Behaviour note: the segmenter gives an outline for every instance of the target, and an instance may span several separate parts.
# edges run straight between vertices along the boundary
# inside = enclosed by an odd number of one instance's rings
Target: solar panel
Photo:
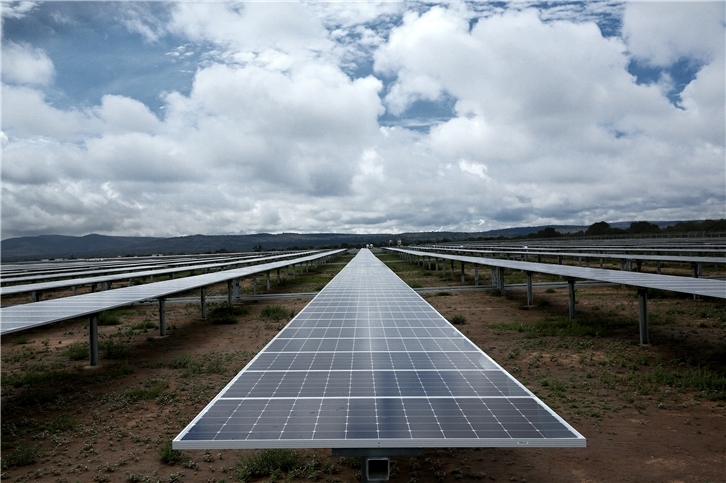
[[[585,439],[447,321],[370,252],[364,249],[268,344],[172,442],[175,449],[268,448],[379,448],[551,446],[556,447],[585,447]]]

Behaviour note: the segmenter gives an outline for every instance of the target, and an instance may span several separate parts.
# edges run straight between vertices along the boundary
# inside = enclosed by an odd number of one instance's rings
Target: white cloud
[[[719,2],[627,2],[623,18],[623,34],[631,53],[637,58],[656,66],[667,66],[683,58],[690,58],[696,61],[707,63],[724,56],[724,28],[726,3]]]
[[[25,16],[37,6],[39,2],[31,1],[13,1],[3,0],[0,4],[0,9],[3,18],[21,18]]]
[[[8,83],[46,86],[52,83],[55,74],[55,70],[52,61],[44,51],[33,47],[24,43],[17,43],[13,41],[4,41],[2,44],[2,72],[3,82]]]

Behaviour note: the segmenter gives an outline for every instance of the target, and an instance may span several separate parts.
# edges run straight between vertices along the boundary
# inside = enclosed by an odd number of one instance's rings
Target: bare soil
[[[461,285],[460,279],[384,257],[401,277],[415,287],[443,287],[424,298],[448,319],[462,314],[467,322],[458,328],[587,438],[586,449],[462,449],[452,448],[430,449],[420,458],[395,457],[391,481],[412,482],[466,481],[567,482],[726,482],[726,302],[700,299],[659,293],[649,301],[651,346],[638,345],[637,298],[632,288],[577,285],[577,320],[568,321],[567,288],[535,289],[535,307],[525,307],[525,292],[510,290],[505,298],[489,291],[459,292],[445,287]],[[238,481],[239,462],[260,452],[229,450],[169,452],[166,446],[281,328],[290,318],[276,320],[262,316],[264,307],[274,305],[298,313],[310,299],[299,297],[242,303],[245,314],[235,316],[237,324],[217,324],[200,318],[199,303],[167,303],[167,324],[174,324],[166,338],[158,337],[156,304],[139,305],[115,312],[118,324],[101,326],[101,366],[87,369],[87,320],[74,320],[2,338],[2,478],[11,481],[84,482],[205,482]],[[301,452],[306,465],[301,471],[276,475],[281,480],[360,481],[356,460],[333,458],[328,450]],[[343,265],[338,263],[286,280],[266,291],[258,279],[260,293],[299,293],[319,290]],[[522,274],[508,273],[507,283],[519,282]],[[221,285],[207,293],[224,295],[227,286]],[[79,360],[70,360],[73,347],[83,357]],[[473,271],[468,270],[466,284],[472,284]],[[242,288],[249,295],[249,283]]]

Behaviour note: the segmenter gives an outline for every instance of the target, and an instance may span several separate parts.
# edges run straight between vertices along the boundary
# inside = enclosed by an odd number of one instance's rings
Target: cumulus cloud
[[[635,57],[657,66],[667,66],[683,58],[689,58],[696,62],[708,63],[724,55],[724,27],[726,4],[722,2],[628,2],[624,11],[622,31],[630,51]]]
[[[11,41],[4,41],[2,44],[2,72],[3,82],[16,84],[37,85],[45,86],[51,84],[55,74],[55,70],[52,61],[44,51],[33,47],[24,43],[18,43]]]

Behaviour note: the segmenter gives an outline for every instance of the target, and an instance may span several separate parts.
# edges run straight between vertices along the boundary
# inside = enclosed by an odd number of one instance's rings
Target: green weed
[[[295,315],[295,310],[289,310],[282,306],[278,305],[266,305],[261,311],[260,315],[262,318],[271,319],[277,322],[282,319],[291,318]]]
[[[266,449],[254,455],[243,457],[238,464],[237,477],[241,482],[246,482],[252,479],[266,476],[270,476],[270,482],[286,474],[295,474],[301,472],[314,472],[314,469],[319,463],[316,455],[309,459],[304,457],[296,451],[288,449]]]
[[[89,343],[75,342],[66,347],[65,352],[66,356],[71,360],[77,361],[89,358]]]
[[[118,313],[113,311],[104,311],[100,313],[98,323],[99,326],[105,326],[118,325],[121,323],[120,318]]]
[[[210,318],[213,324],[237,324],[237,317],[243,316],[248,314],[250,310],[246,307],[222,305],[224,306],[214,307],[210,312]]]
[[[450,318],[450,322],[454,325],[463,325],[467,323],[467,320],[465,316],[461,314],[456,314]]]
[[[4,470],[20,466],[25,466],[34,464],[38,455],[38,451],[36,447],[21,443],[8,453],[4,451],[2,459],[0,461],[0,466]]]
[[[181,451],[172,449],[172,441],[167,441],[161,446],[157,450],[157,452],[161,461],[166,464],[173,465],[181,461],[183,456]]]
[[[131,328],[133,330],[141,330],[145,332],[149,329],[155,329],[158,327],[148,319],[145,319],[145,320],[139,323],[132,325]]]
[[[524,333],[529,337],[554,336],[603,336],[607,334],[609,328],[607,323],[598,319],[594,320],[570,320],[564,317],[548,317],[532,324],[514,323],[506,323],[494,324],[489,327],[496,329],[513,330]]]
[[[28,334],[22,334],[18,336],[13,340],[13,344],[16,345],[22,345],[27,344],[30,342],[30,338]]]
[[[128,356],[129,350],[129,344],[121,341],[115,341],[110,339],[100,342],[99,345],[100,357],[104,359],[122,359]]]

